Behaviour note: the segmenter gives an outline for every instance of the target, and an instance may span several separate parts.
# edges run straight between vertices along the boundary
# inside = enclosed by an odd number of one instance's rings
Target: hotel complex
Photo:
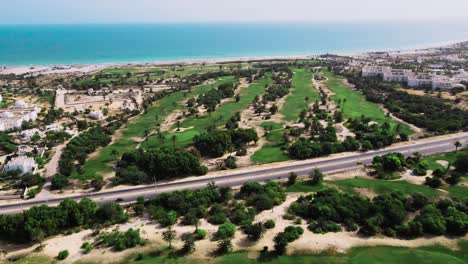
[[[405,69],[393,69],[388,66],[364,66],[362,69],[362,77],[373,77],[380,76],[384,81],[406,83],[410,87],[430,87],[434,90],[449,90],[453,88],[460,87],[467,89],[461,82],[468,82],[468,73],[461,69],[455,72],[453,76],[449,77],[444,75],[439,75],[432,73],[416,73],[411,70]]]

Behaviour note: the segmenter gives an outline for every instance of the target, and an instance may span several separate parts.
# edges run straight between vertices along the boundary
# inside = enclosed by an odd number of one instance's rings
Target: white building
[[[384,71],[388,71],[392,69],[391,68],[387,66],[375,66],[367,65],[362,68],[362,77],[374,77],[379,76],[383,77],[384,75]]]
[[[5,171],[18,170],[22,171],[22,173],[33,173],[33,175],[36,171],[38,166],[34,159],[35,158],[24,156],[18,156],[13,158],[8,162],[4,168]]]
[[[452,89],[454,85],[453,79],[443,76],[439,76],[441,77],[434,77],[433,79],[432,86],[432,90],[437,90],[444,91]]]
[[[14,106],[12,106],[7,109],[0,109],[0,131],[13,129],[17,128],[21,128],[22,122],[30,122],[36,120],[41,109],[37,106],[28,104],[21,100],[16,101]]]
[[[88,116],[91,118],[95,119],[100,120],[104,118],[104,115],[101,110],[94,110],[96,111],[91,111]]]
[[[52,124],[50,125],[46,125],[46,127],[45,128],[47,132],[50,131],[60,131],[64,129],[63,126],[56,124]]]
[[[412,74],[412,72],[411,70],[401,69],[394,69],[388,68],[383,71],[383,79],[384,81],[395,82],[407,82],[408,80],[408,76]]]
[[[426,73],[421,73],[423,74],[416,74],[408,76],[408,78],[407,85],[410,87],[419,87],[432,86],[432,77],[431,75]]]

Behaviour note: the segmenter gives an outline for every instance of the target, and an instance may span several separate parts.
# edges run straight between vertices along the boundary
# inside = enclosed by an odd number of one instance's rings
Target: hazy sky
[[[231,21],[235,22],[248,21],[322,21],[391,20],[468,20],[468,0],[2,0],[0,4],[0,24],[42,23],[106,23],[143,22],[147,23],[156,22],[200,22]]]

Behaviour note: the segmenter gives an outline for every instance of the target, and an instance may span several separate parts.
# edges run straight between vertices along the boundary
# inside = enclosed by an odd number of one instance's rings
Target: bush
[[[84,242],[81,247],[82,250],[83,248],[83,253],[86,254],[87,254],[93,249],[93,245],[92,244],[88,242]]]
[[[233,169],[237,168],[236,159],[235,157],[231,156],[230,156],[226,158],[224,162],[224,166],[229,169]]]
[[[58,260],[62,260],[66,259],[69,255],[69,254],[68,250],[62,250],[64,251],[60,251],[58,254],[57,258]]]
[[[124,232],[121,232],[117,229],[115,229],[109,233],[107,232],[103,233],[98,237],[97,242],[98,244],[102,244],[106,246],[112,247],[114,250],[119,251],[145,244],[144,243],[144,240],[140,237],[140,233],[139,228],[135,230],[131,228]]]
[[[266,229],[273,229],[275,226],[275,221],[271,219],[267,220],[263,223],[263,224]]]
[[[236,231],[236,226],[233,224],[229,222],[225,222],[225,223],[219,226],[218,229],[217,234],[216,234],[218,239],[226,239],[234,236]]]
[[[218,247],[216,251],[219,255],[223,255],[228,253],[233,250],[231,249],[233,248],[232,243],[230,239],[225,239],[218,241]]]
[[[442,185],[442,181],[439,178],[435,177],[426,177],[425,180],[425,185],[426,185],[433,188],[438,188]]]
[[[67,177],[62,175],[54,175],[56,176],[52,177],[51,184],[51,189],[54,190],[60,190],[68,186],[69,185],[69,181]]]
[[[199,240],[203,240],[205,237],[206,239],[206,237],[208,233],[206,230],[202,229],[197,229],[195,232],[195,239]]]

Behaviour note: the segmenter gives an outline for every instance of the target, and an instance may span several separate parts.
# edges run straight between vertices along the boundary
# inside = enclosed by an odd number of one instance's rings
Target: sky
[[[309,22],[351,21],[394,21],[409,20],[414,21],[435,20],[446,21],[461,20],[468,21],[468,0],[2,0],[0,7],[0,24],[23,24],[110,23],[122,23],[197,22]]]

